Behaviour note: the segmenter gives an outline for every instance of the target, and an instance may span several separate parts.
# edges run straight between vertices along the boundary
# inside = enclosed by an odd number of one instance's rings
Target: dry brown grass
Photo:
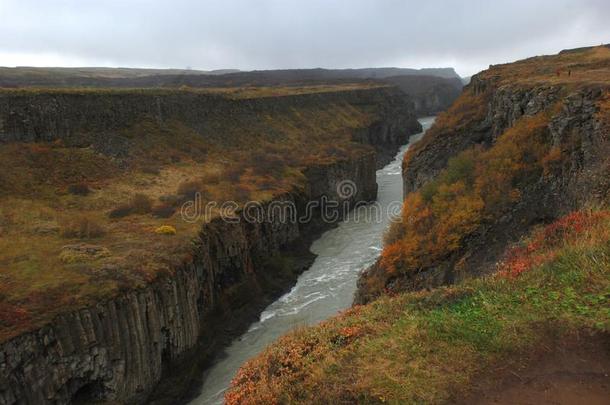
[[[536,85],[541,84],[562,85],[572,87],[587,85],[610,85],[610,49],[606,46],[598,46],[593,48],[556,55],[540,56],[526,59],[508,64],[494,65],[484,72],[482,77],[487,79],[496,78],[499,85]]]
[[[75,218],[73,218],[65,222],[61,229],[61,235],[65,238],[72,238],[87,239],[98,238],[104,235],[104,228],[95,220],[85,215],[79,215]]]
[[[223,96],[234,99],[243,99],[267,97],[275,97],[332,92],[367,89],[386,87],[389,85],[370,82],[357,82],[355,83],[329,84],[294,86],[273,86],[243,87],[211,87],[201,88],[185,86],[178,88],[168,88],[164,89],[156,88],[95,88],[91,87],[75,88],[49,88],[45,87],[9,88],[0,88],[1,92],[6,92],[22,94],[28,94],[45,93],[51,90],[56,93],[71,94],[131,94],[136,93],[150,95],[164,95],[182,93],[209,94]]]

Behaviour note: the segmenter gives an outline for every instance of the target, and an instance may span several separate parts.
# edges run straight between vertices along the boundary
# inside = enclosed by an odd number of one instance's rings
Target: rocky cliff
[[[343,207],[375,199],[377,188],[375,181],[377,154],[365,149],[351,156],[328,164],[316,164],[304,169],[305,187],[293,189],[261,207],[265,220],[254,220],[243,211],[231,220],[216,219],[205,225],[193,243],[190,256],[170,276],[162,277],[143,288],[132,290],[92,306],[60,315],[43,327],[3,342],[0,352],[0,404],[89,403],[96,400],[124,403],[140,403],[146,400],[159,382],[176,371],[193,370],[200,359],[219,347],[227,329],[243,327],[262,306],[292,283],[311,259],[307,244],[316,233],[331,226],[343,214],[323,219],[321,200],[336,201]],[[286,109],[334,97],[335,101],[381,106],[372,125],[354,132],[353,139],[376,146],[383,153],[405,142],[409,134],[419,129],[409,103],[399,91],[385,89],[279,98],[238,100],[192,93],[158,92],[136,92],[101,94],[85,92],[57,92],[38,94],[16,91],[0,96],[0,142],[61,141],[69,145],[89,145],[106,154],[119,157],[129,139],[121,130],[142,117],[151,117],[160,122],[179,120],[213,139],[216,119],[237,119],[243,122],[267,109]],[[353,183],[356,192],[345,194],[340,186],[345,179]],[[186,387],[191,376],[182,374],[180,390]],[[280,211],[295,207],[295,212],[278,215],[278,205]]]
[[[189,127],[215,144],[224,145],[242,141],[239,136],[227,136],[226,127],[235,127],[228,130],[255,124],[262,115],[327,104],[351,105],[370,111],[374,123],[353,133],[354,140],[372,145],[380,152],[379,164],[383,165],[397,147],[407,142],[408,135],[420,131],[422,126],[417,122],[412,100],[395,87],[374,87],[367,89],[344,91],[333,91],[277,97],[254,97],[234,99],[226,96],[194,91],[162,90],[47,90],[36,91],[20,90],[0,92],[0,142],[46,142],[60,140],[69,146],[92,146],[96,151],[116,157],[124,155],[131,141],[124,130],[145,119],[152,120],[162,126],[172,122],[178,122]]]
[[[450,78],[446,78],[431,76],[403,76],[385,78],[384,81],[397,87],[410,96],[414,103],[414,107],[415,111],[418,116],[429,116],[447,110],[460,94],[463,86],[461,81],[458,77]]]
[[[417,190],[424,184],[432,179],[446,166],[449,159],[464,150],[478,145],[487,146],[493,145],[499,136],[523,117],[533,116],[556,105],[558,110],[548,124],[551,147],[565,147],[568,137],[576,137],[578,144],[577,150],[571,150],[570,159],[563,175],[572,175],[586,167],[601,169],[603,165],[597,165],[603,157],[599,147],[606,148],[607,134],[599,115],[599,104],[605,96],[603,89],[597,87],[580,89],[571,91],[561,86],[509,87],[493,88],[493,81],[473,76],[472,81],[467,90],[480,97],[487,104],[482,119],[475,119],[465,122],[462,126],[434,134],[432,138],[425,140],[421,147],[414,148],[414,152],[403,165],[404,195]],[[562,179],[567,183],[574,184],[574,180],[570,177]],[[592,195],[598,199],[602,196],[596,192]],[[570,193],[575,199],[577,193]]]
[[[561,80],[561,57],[534,58],[512,65],[503,65],[475,75],[460,98],[437,122],[418,144],[408,152],[403,165],[404,191],[405,197],[417,193],[432,211],[445,197],[456,204],[463,192],[473,205],[446,209],[481,210],[466,226],[467,219],[452,217],[459,224],[449,224],[417,249],[400,257],[407,247],[398,248],[400,242],[393,244],[400,262],[403,270],[389,270],[382,259],[361,276],[356,302],[366,302],[381,294],[383,290],[400,291],[432,287],[491,271],[505,249],[536,225],[550,222],[567,213],[588,205],[606,204],[609,200],[608,143],[608,85],[596,79],[597,68],[608,65],[596,56],[594,65],[581,64],[577,74],[565,72]],[[527,67],[541,76],[538,80],[520,81],[509,76]],[[498,179],[495,188],[481,188],[490,179]],[[469,161],[473,156],[489,159],[483,162]],[[450,194],[438,198],[440,183],[444,191]],[[415,212],[421,208],[404,207]],[[446,171],[452,158],[451,172]],[[442,240],[447,235],[455,239]],[[430,230],[435,223],[431,217]],[[402,231],[396,229],[399,239]],[[556,72],[555,78],[548,72]],[[452,200],[448,196],[456,193]]]

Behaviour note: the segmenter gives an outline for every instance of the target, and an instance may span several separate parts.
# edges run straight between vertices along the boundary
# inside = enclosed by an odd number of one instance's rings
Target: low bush
[[[115,208],[109,212],[108,216],[113,219],[125,217],[131,214],[132,213],[132,209],[130,205],[124,204]]]
[[[66,221],[61,230],[61,235],[66,238],[71,238],[88,239],[100,237],[104,235],[104,229],[98,222],[86,216],[80,216],[67,221]]]
[[[0,302],[0,326],[7,328],[12,327],[16,325],[22,324],[30,319],[30,315],[27,310],[16,305],[11,304],[7,302]]]
[[[168,218],[172,216],[176,210],[176,208],[170,204],[166,203],[162,203],[157,205],[152,208],[152,215],[159,218]]]
[[[88,195],[91,191],[89,187],[86,183],[77,183],[68,186],[68,191],[70,194],[84,196]]]
[[[566,244],[573,244],[576,240],[580,240],[581,244],[596,243],[602,240],[607,240],[608,231],[607,227],[610,216],[610,210],[600,211],[575,211],[538,230],[526,241],[508,250],[503,260],[497,264],[499,274],[504,276],[515,277],[555,258],[559,250]]]
[[[144,194],[139,193],[135,194],[130,203],[133,213],[138,214],[146,214],[151,212],[153,204],[152,200],[148,196]]]
[[[109,212],[108,216],[111,218],[120,218],[125,217],[132,214],[147,214],[151,212],[153,205],[153,201],[147,196],[140,193],[136,193],[133,197],[129,204],[123,204],[115,208]]]
[[[155,233],[157,234],[164,235],[174,235],[176,234],[176,230],[175,227],[167,225],[163,225],[155,229]]]
[[[224,171],[223,176],[224,178],[231,182],[238,182],[241,176],[244,172],[245,168],[243,164],[235,162],[235,163],[230,164]]]
[[[201,193],[204,187],[203,183],[198,180],[193,180],[184,182],[179,185],[177,190],[177,194],[183,197],[188,200],[194,199],[197,193]]]
[[[157,175],[161,174],[160,173],[160,166],[155,164],[146,164],[141,167],[142,172],[146,174]]]

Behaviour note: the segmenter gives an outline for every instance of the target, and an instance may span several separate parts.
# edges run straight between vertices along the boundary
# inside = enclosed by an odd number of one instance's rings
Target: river
[[[375,207],[361,207],[354,210],[335,228],[326,232],[312,244],[311,249],[317,256],[311,267],[300,275],[296,284],[290,291],[268,306],[261,314],[258,322],[251,325],[248,331],[234,341],[224,351],[223,355],[206,371],[200,394],[189,403],[192,405],[222,404],[224,393],[236,372],[245,361],[261,352],[265,347],[282,335],[298,326],[314,324],[328,318],[349,307],[352,302],[359,273],[364,269],[373,264],[381,252],[383,233],[389,222],[389,213],[399,213],[402,197],[402,187],[401,164],[403,155],[408,148],[406,144],[400,150],[393,161],[376,173],[378,188],[378,197]],[[425,131],[433,124],[434,116],[419,119]],[[411,136],[409,145],[422,137],[424,132]]]

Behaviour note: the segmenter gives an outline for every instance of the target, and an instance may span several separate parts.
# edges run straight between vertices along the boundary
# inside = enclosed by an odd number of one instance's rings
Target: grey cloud
[[[76,60],[88,65],[113,65],[117,66],[223,68],[260,69],[308,67],[352,67],[391,66],[414,67],[454,65],[460,74],[468,75],[493,63],[513,60],[535,54],[552,53],[564,48],[596,44],[610,41],[610,2],[604,0],[566,1],[529,1],[515,0],[481,1],[317,0],[149,1],[3,0],[0,4],[0,65],[21,65],[22,55],[28,55],[30,60],[44,62],[42,55],[50,53],[58,56],[59,62]]]

